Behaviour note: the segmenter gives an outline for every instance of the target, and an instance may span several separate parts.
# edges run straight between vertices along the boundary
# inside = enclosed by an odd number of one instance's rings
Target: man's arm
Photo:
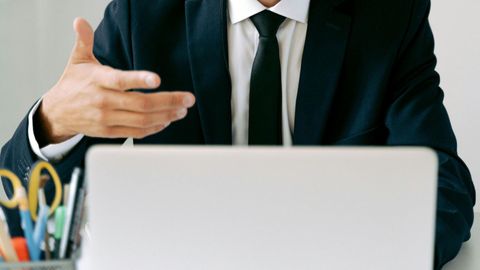
[[[28,137],[30,146],[34,154],[39,158],[46,161],[53,162],[61,161],[83,138],[84,136],[83,134],[79,134],[68,140],[57,144],[51,144],[44,147],[40,149],[40,144],[37,138],[41,139],[41,133],[37,127],[37,132],[35,132],[35,125],[39,119],[35,119],[36,114],[38,107],[42,104],[40,99],[33,107],[29,113],[28,118]],[[35,135],[37,134],[40,135],[40,137]]]
[[[33,117],[35,135],[40,148],[52,144],[64,142],[80,133],[86,136],[65,156],[54,165],[63,182],[68,182],[74,167],[83,165],[86,151],[93,143],[121,143],[126,137],[141,138],[162,131],[172,122],[182,119],[186,116],[188,108],[193,106],[195,99],[192,94],[183,92],[167,92],[146,94],[127,91],[131,89],[157,89],[160,85],[160,79],[157,74],[147,71],[123,71],[133,69],[130,52],[131,45],[129,9],[129,0],[114,0],[106,9],[105,16],[94,36],[91,27],[84,19],[75,19],[74,28],[78,38],[64,73],[55,86],[46,93],[40,106]],[[10,169],[22,179],[24,185],[27,185],[29,172],[32,165],[38,158],[30,145],[28,134],[29,121],[27,116],[22,121],[10,141],[2,148],[0,156],[0,167]],[[13,236],[22,235],[17,211],[5,210]],[[2,181],[8,197],[13,194],[12,188],[7,181]],[[46,186],[47,199],[51,198],[50,188]]]
[[[29,127],[35,134],[35,141],[38,145],[38,148],[42,148],[54,142],[47,139],[47,135],[41,122],[39,114],[42,107],[37,108],[33,108],[29,111],[35,110],[34,114],[26,116],[19,125],[13,136],[2,148],[0,156],[0,167],[9,169],[13,171],[23,179],[25,185],[27,185],[27,176],[31,165],[40,158],[33,150],[30,144],[29,131]],[[119,49],[129,45],[118,46],[123,43],[122,30],[128,23],[119,24],[117,20],[119,13],[117,1],[115,1],[110,4],[105,13],[105,17],[96,31],[95,50],[94,54],[98,53],[97,57],[102,60],[102,64],[108,65],[118,69],[130,69],[129,61],[124,49]],[[74,166],[80,166],[82,162],[86,146],[93,143],[90,138],[86,137],[71,150],[69,154],[55,164],[56,169],[59,171],[61,177],[64,181],[68,180],[70,174]],[[8,196],[11,196],[12,190],[8,185],[4,187]],[[85,45],[77,39],[76,48],[82,49]],[[76,28],[77,36],[80,34]],[[72,56],[76,54],[74,49]],[[116,43],[117,46],[111,46]]]
[[[435,257],[435,269],[439,269],[447,262],[456,256],[463,242],[469,239],[470,231],[473,221],[473,207],[475,203],[475,192],[471,177],[467,167],[458,156],[456,141],[446,110],[443,104],[443,92],[439,87],[439,75],[435,72],[436,60],[434,53],[434,41],[432,32],[428,22],[428,18],[430,7],[430,0],[413,0],[411,23],[398,56],[391,83],[391,102],[387,116],[386,123],[390,132],[387,144],[394,145],[422,145],[429,146],[437,151],[439,158],[439,177]]]

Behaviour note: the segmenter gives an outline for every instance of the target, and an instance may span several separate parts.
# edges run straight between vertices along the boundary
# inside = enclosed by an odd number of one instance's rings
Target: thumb
[[[73,25],[76,36],[76,40],[74,48],[71,55],[71,63],[74,64],[89,62],[96,61],[93,53],[93,49],[94,35],[93,30],[89,23],[83,18],[76,18]]]

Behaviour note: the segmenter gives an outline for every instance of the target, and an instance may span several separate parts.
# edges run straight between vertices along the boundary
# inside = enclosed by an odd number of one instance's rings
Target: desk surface
[[[463,246],[458,256],[444,267],[444,270],[476,270],[480,269],[480,213],[476,213],[474,226],[472,230],[472,238],[467,242]]]

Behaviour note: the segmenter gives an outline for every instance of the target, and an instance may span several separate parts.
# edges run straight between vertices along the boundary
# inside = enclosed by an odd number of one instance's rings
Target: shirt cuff
[[[43,99],[40,99],[34,106],[31,110],[28,117],[28,139],[32,150],[36,155],[37,157],[46,161],[53,162],[62,160],[83,138],[84,136],[83,134],[79,134],[68,140],[58,144],[51,144],[40,149],[38,142],[35,136],[33,125],[33,117],[41,103]]]

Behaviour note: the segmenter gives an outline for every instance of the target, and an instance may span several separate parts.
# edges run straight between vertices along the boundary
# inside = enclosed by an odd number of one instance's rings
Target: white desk
[[[480,269],[480,213],[476,213],[474,226],[472,230],[472,237],[468,242],[464,244],[458,256],[452,261],[446,265],[443,269],[446,270],[476,270]]]

